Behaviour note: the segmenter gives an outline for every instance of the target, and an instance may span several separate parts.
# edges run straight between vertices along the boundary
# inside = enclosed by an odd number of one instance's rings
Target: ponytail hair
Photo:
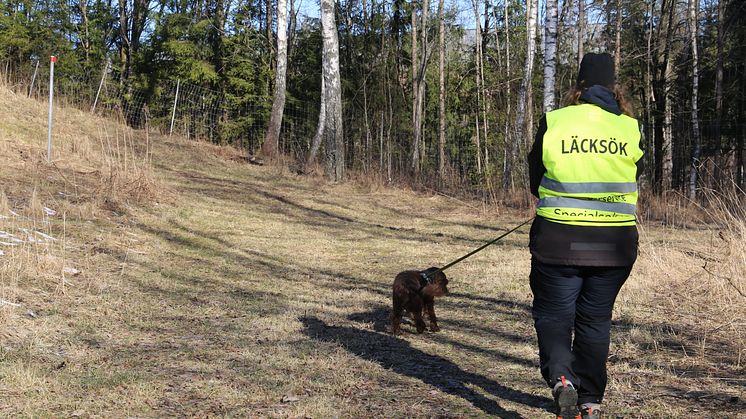
[[[618,85],[614,85],[612,91],[615,99],[623,114],[635,118],[634,110],[630,102],[626,98],[623,89]],[[582,93],[587,89],[581,85],[579,87],[576,83],[565,95],[562,102],[562,106],[577,105],[581,103],[580,98]]]

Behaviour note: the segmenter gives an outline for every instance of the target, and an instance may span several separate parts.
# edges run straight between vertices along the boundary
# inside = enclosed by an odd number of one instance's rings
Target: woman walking
[[[638,193],[636,180],[639,174],[642,154],[639,126],[615,81],[613,59],[608,53],[584,55],[575,87],[568,94],[565,107],[545,114],[540,123],[533,147],[528,156],[531,192],[538,198],[537,211],[530,233],[530,249],[532,256],[530,283],[534,297],[532,313],[538,340],[541,374],[552,389],[558,418],[599,418],[607,380],[606,363],[609,351],[612,310],[617,294],[629,275],[637,255],[638,237],[635,212]]]

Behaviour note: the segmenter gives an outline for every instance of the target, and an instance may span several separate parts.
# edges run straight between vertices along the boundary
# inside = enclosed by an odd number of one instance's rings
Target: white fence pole
[[[177,84],[174,103],[173,107],[172,116],[170,127],[169,136],[171,136],[173,129],[175,117],[176,108],[178,100],[179,90],[180,84],[180,80],[177,80]]]
[[[107,75],[110,62],[107,60],[105,67],[97,92],[94,102],[91,109],[91,113],[94,113],[99,97],[101,91],[105,81],[106,75]]]
[[[41,60],[37,60],[34,73],[32,79],[29,90],[28,97],[30,98],[32,94],[37,74],[40,61]]]
[[[57,56],[50,56],[50,70],[49,93],[49,101],[48,124],[48,137],[47,158],[48,162],[51,162],[52,144],[52,120],[53,112],[54,72],[54,66],[57,60]]]

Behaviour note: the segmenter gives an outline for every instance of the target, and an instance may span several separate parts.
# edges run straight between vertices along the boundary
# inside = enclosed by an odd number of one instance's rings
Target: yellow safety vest
[[[547,130],[543,138],[543,161],[546,171],[539,188],[539,199],[537,215],[554,222],[576,225],[601,225],[620,226],[635,225],[635,216],[638,193],[636,178],[636,163],[643,155],[640,145],[640,133],[637,120],[625,115],[616,115],[590,103],[565,107],[546,114]]]

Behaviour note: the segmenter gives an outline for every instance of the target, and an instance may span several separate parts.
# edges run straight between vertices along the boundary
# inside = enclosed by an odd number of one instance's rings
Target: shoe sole
[[[577,407],[578,396],[576,390],[571,387],[561,388],[556,402],[559,412],[556,419],[580,419],[580,414]]]

